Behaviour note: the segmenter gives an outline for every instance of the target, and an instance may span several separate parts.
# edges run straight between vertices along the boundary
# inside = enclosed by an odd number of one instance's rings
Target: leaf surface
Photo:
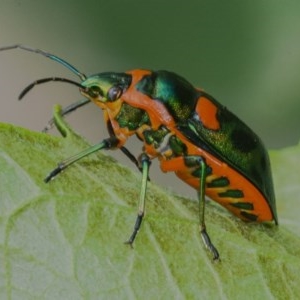
[[[221,262],[215,263],[204,248],[198,230],[198,205],[196,201],[175,196],[150,182],[147,194],[147,213],[133,249],[123,244],[131,233],[135,221],[140,183],[140,174],[122,166],[102,152],[90,156],[72,166],[48,184],[43,183],[43,178],[63,159],[84,149],[88,144],[73,133],[65,139],[34,132],[2,123],[0,129],[0,298],[7,299],[222,299],[300,299],[300,249],[299,186],[300,146],[270,152],[277,198],[277,204],[280,226],[265,224],[246,224],[212,202],[208,203],[206,213],[208,230],[221,255]]]

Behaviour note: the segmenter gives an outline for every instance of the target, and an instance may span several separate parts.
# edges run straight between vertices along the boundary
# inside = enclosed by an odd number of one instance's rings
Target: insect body
[[[194,87],[183,78],[171,72],[165,71],[134,70],[123,73],[102,73],[87,77],[63,60],[53,55],[23,46],[17,45],[0,49],[5,50],[15,48],[20,48],[42,54],[63,64],[80,77],[82,82],[78,83],[62,78],[49,78],[38,80],[25,89],[21,96],[25,95],[34,85],[50,81],[65,81],[79,86],[81,92],[87,99],[76,103],[64,110],[64,114],[90,102],[94,103],[103,110],[107,127],[110,137],[77,155],[59,164],[57,168],[52,171],[45,180],[47,182],[68,166],[83,157],[101,149],[120,148],[140,169],[142,173],[142,183],[138,217],[132,234],[127,243],[132,244],[140,227],[143,218],[145,206],[145,197],[150,161],[155,158],[159,158],[162,171],[167,172],[175,172],[178,177],[198,191],[200,230],[205,246],[212,252],[214,260],[219,258],[219,253],[212,243],[206,230],[204,217],[205,199],[205,194],[226,208],[235,215],[244,220],[261,222],[274,220],[278,224],[270,166],[268,155],[260,139],[251,129],[208,94],[201,90]],[[131,135],[136,135],[143,143],[142,153],[138,160],[123,146]]]

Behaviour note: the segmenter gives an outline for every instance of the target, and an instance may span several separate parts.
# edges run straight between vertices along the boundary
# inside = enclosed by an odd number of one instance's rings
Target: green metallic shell
[[[166,71],[156,71],[158,72],[153,72],[149,75],[145,76],[136,86],[137,90],[153,99],[163,103],[176,122],[180,122],[185,120],[189,118],[193,112],[198,99],[198,91],[196,91],[192,85],[183,78],[179,76],[174,73]]]
[[[269,205],[276,223],[278,222],[276,212],[275,198],[272,179],[270,163],[268,154],[260,138],[242,121],[213,98],[209,95],[196,89],[183,78],[173,73],[165,71],[158,71],[146,76],[137,84],[136,88],[156,101],[162,102],[177,123],[177,127],[190,142],[202,149],[208,152],[221,161],[225,162],[232,168],[240,173],[258,188],[265,197]],[[200,97],[205,97],[217,107],[217,119],[221,127],[216,130],[205,127],[195,110],[197,102]]]
[[[121,107],[120,111],[116,119],[121,128],[127,127],[131,131],[135,130],[145,124],[151,125],[150,124],[150,122],[148,114],[143,110],[138,108],[133,107],[125,103],[123,103]]]
[[[119,87],[125,92],[130,85],[131,84],[132,76],[128,74],[124,73],[118,73],[104,72],[106,73],[101,73],[93,75],[89,77],[84,81],[80,84],[83,86],[89,88],[89,92],[93,98],[94,94],[94,93],[98,94],[107,99],[107,101],[110,101],[109,96],[108,98],[109,90],[114,87]]]

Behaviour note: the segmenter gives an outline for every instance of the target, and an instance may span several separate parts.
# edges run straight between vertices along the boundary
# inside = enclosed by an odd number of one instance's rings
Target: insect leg
[[[142,181],[140,195],[138,213],[134,227],[133,231],[129,239],[125,243],[130,245],[131,247],[133,243],[139,230],[144,216],[145,208],[145,200],[147,185],[149,170],[151,162],[148,156],[144,153],[140,156],[140,160],[142,172]]]
[[[130,159],[130,161],[134,163],[137,168],[138,168],[140,172],[142,172],[142,168],[138,160],[137,159],[126,147],[122,146],[121,148],[120,146],[120,149],[123,153],[124,154]]]
[[[187,166],[192,169],[196,168],[200,170],[199,181],[199,185],[200,185],[198,193],[199,207],[199,217],[200,231],[202,239],[206,247],[213,255],[213,259],[215,260],[219,259],[219,254],[217,250],[211,241],[209,236],[206,230],[205,219],[205,190],[206,184],[207,166],[204,160],[201,156],[191,155],[183,156],[174,158],[170,160],[162,161],[161,164],[161,168],[164,172],[168,172],[172,171],[175,172],[179,172],[183,169],[184,170]]]
[[[49,121],[47,125],[43,130],[43,132],[47,132],[50,129],[55,125],[57,129],[61,134],[61,135],[65,137],[67,136],[69,131],[68,127],[63,118],[66,115],[87,104],[91,102],[89,99],[83,99],[81,100],[71,104],[63,109],[62,110],[60,106],[54,106],[54,111],[53,118]],[[139,170],[139,171],[143,172],[142,171],[140,164],[133,154],[125,147],[123,145],[120,149],[136,166]],[[110,121],[108,123],[108,130],[110,135],[112,139],[116,139]],[[150,180],[149,177],[148,180]]]
[[[109,149],[117,147],[119,141],[116,137],[112,137],[110,138],[104,139],[103,141],[90,147],[75,155],[71,157],[66,159],[58,164],[58,166],[48,174],[48,176],[43,180],[47,183],[51,180],[57,175],[71,165],[81,159],[93,153],[102,149]]]
[[[140,163],[137,159],[126,147],[122,146],[120,149],[123,153],[124,154],[130,159],[130,161],[134,163],[137,168],[138,168],[140,172],[142,172],[142,168]],[[110,120],[107,120],[106,126],[109,134],[111,137],[114,136],[115,136],[114,130],[112,124]],[[148,180],[150,181],[149,177]]]
[[[200,166],[200,179],[199,177],[200,183],[200,189],[198,193],[199,203],[199,215],[200,231],[202,239],[207,249],[211,252],[213,256],[213,260],[217,260],[219,259],[219,255],[218,251],[213,244],[206,230],[205,219],[205,194],[206,180],[206,176],[207,166],[204,160],[200,157],[195,157],[197,160]]]
[[[69,105],[62,109],[60,113],[61,117],[63,117],[74,111],[79,108],[91,102],[90,99],[83,99],[81,100],[76,102]],[[51,129],[52,129],[55,124],[55,120],[53,117],[44,128],[44,129],[41,131],[46,133],[47,132]]]

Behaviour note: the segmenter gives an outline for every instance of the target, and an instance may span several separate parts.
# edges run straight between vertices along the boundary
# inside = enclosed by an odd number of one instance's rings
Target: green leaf
[[[133,249],[122,243],[130,236],[135,221],[141,176],[139,172],[123,167],[103,152],[92,155],[75,164],[48,184],[43,183],[43,178],[63,159],[87,147],[86,142],[71,132],[67,132],[67,139],[59,138],[4,124],[0,128],[0,237],[1,241],[0,256],[0,299],[201,299],[296,299],[300,298],[299,270],[300,262],[299,182],[300,146],[271,152],[277,198],[277,203],[280,226],[265,224],[246,224],[212,202],[208,203],[206,213],[208,230],[221,255],[221,262],[213,262],[209,253],[205,250],[198,232],[198,205],[196,201],[178,197],[150,182],[147,194],[147,213]]]

